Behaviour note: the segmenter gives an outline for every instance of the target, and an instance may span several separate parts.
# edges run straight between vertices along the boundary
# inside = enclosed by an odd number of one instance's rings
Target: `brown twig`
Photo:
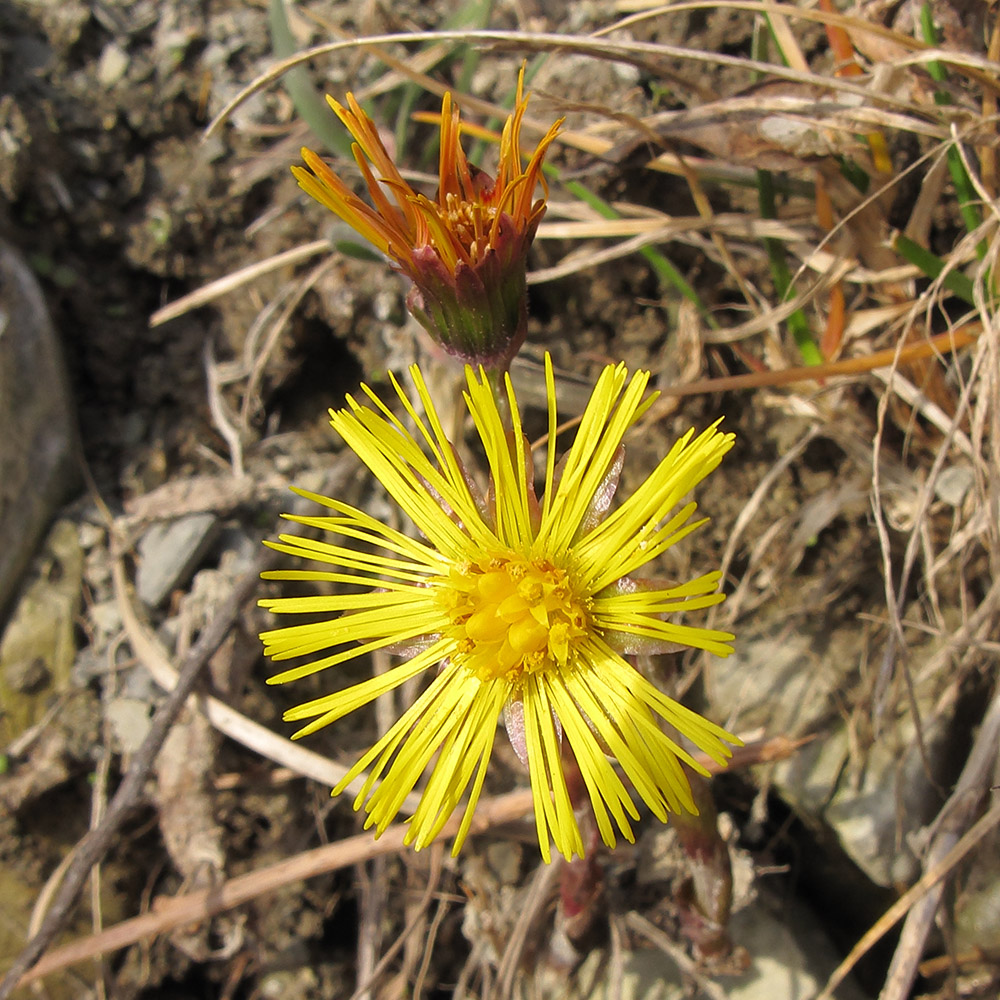
[[[818,381],[829,377],[867,373],[879,368],[904,364],[960,349],[975,341],[981,331],[979,323],[972,323],[962,328],[937,335],[921,342],[901,348],[889,348],[866,356],[844,359],[813,366],[802,366],[776,371],[751,372],[746,374],[706,379],[682,385],[660,388],[660,394],[666,396],[683,396],[766,387],[773,387],[806,381]],[[648,421],[654,419],[657,409],[655,404],[644,419]]]
[[[388,828],[378,840],[365,833],[313,849],[265,868],[252,871],[212,888],[156,901],[151,912],[115,925],[98,935],[93,935],[52,951],[22,978],[22,986],[77,962],[110,952],[181,926],[201,921],[289,884],[320,875],[373,858],[402,851],[408,824],[398,823]],[[471,833],[481,833],[494,826],[517,820],[531,808],[532,794],[529,788],[480,802],[472,822]],[[456,834],[463,817],[459,814],[452,817],[442,830],[441,838]]]
[[[259,574],[273,559],[273,553],[265,551],[251,570],[239,581],[185,658],[176,685],[157,710],[144,743],[133,757],[131,766],[114,796],[100,825],[88,833],[80,843],[58,892],[40,928],[17,957],[0,984],[0,1000],[6,1000],[21,980],[32,968],[63,927],[75,904],[92,868],[103,858],[128,815],[141,799],[145,783],[157,755],[170,729],[195,685],[206,663],[222,643],[243,606],[259,586]]]
[[[929,867],[920,879],[894,904],[876,922],[862,937],[830,977],[825,987],[814,1000],[831,1000],[835,991],[857,963],[917,902],[940,882],[995,828],[1000,824],[1000,803],[997,803],[978,821],[938,863]]]
[[[278,889],[288,884],[402,850],[407,824],[400,823],[390,827],[377,841],[368,833],[314,849],[265,868],[252,871],[211,889],[156,901],[151,912],[109,927],[99,935],[92,935],[72,942],[45,955],[21,980],[22,986],[71,965],[169,931],[175,928],[200,921]],[[473,820],[472,833],[478,833],[518,819],[532,808],[531,789],[524,789],[480,802]],[[749,766],[790,756],[797,747],[808,741],[777,737],[769,740],[753,741],[736,750],[731,766]],[[445,839],[457,831],[462,816],[453,816],[439,835]],[[695,758],[712,773],[720,773],[725,767],[700,754]]]
[[[952,794],[942,808],[935,823],[936,829],[925,863],[925,870],[930,870],[952,849],[988,790],[997,758],[997,747],[1000,742],[1000,688],[998,688],[984,718],[964,768]],[[925,943],[943,894],[944,884],[940,881],[908,914],[879,1000],[904,1000],[909,995]]]
[[[751,389],[776,387],[809,381],[822,381],[829,377],[867,374],[881,368],[893,367],[960,350],[975,341],[981,333],[981,324],[971,323],[965,326],[908,346],[885,349],[866,356],[843,359],[814,366],[801,366],[775,371],[763,371],[704,379],[684,384],[664,386],[657,389],[660,396],[672,398]],[[653,423],[670,410],[667,398],[652,405],[642,419],[641,425]],[[557,428],[558,434],[577,426],[582,418],[575,417],[566,421]],[[547,433],[532,442],[532,448],[541,447],[547,440]]]

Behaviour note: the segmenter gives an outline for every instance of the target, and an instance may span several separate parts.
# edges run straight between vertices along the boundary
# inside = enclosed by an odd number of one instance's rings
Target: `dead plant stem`
[[[917,902],[940,882],[994,829],[1000,824],[1000,802],[996,802],[938,863],[929,867],[919,881],[888,909],[864,935],[832,974],[823,990],[813,1000],[832,1000],[835,991],[857,963]]]
[[[989,787],[996,761],[997,747],[1000,742],[1000,688],[998,688],[984,718],[964,768],[954,790],[942,808],[934,825],[936,829],[925,863],[925,872],[933,869],[954,846]],[[925,942],[932,925],[944,891],[942,880],[911,909],[907,917],[879,1000],[906,1000],[914,981]]]
[[[186,657],[180,671],[177,685],[166,697],[156,712],[146,739],[132,759],[132,764],[112,799],[100,824],[86,835],[79,845],[63,881],[41,926],[18,956],[0,983],[0,1000],[7,1000],[24,975],[28,973],[64,926],[94,866],[104,857],[129,814],[142,799],[144,787],[156,757],[187,698],[191,693],[205,665],[224,640],[245,603],[259,587],[259,573],[272,562],[274,555],[268,550],[260,556],[252,569],[239,580],[229,597],[218,610]]]

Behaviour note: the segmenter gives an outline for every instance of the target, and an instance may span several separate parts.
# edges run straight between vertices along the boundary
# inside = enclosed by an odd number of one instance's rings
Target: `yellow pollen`
[[[481,202],[463,200],[449,193],[442,211],[442,221],[445,227],[466,251],[474,263],[488,250],[489,242],[488,236],[497,211],[496,206],[488,205]]]
[[[511,553],[453,570],[440,589],[441,605],[451,622],[444,634],[457,641],[456,658],[483,680],[501,677],[515,683],[523,674],[563,668],[570,661],[573,644],[588,633],[587,602],[574,594],[569,574],[546,559],[529,560]]]

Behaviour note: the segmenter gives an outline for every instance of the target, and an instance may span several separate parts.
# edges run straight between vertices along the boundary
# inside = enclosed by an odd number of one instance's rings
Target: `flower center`
[[[571,656],[573,643],[588,633],[587,603],[574,593],[569,574],[545,559],[529,560],[510,553],[496,556],[481,564],[475,564],[451,572],[446,585],[439,589],[452,625],[445,633],[458,641],[458,655],[466,666],[484,680],[503,677],[515,682],[525,672],[534,673],[566,665]]]
[[[488,248],[489,234],[496,212],[496,207],[476,201],[468,201],[449,193],[443,215],[445,226],[461,246],[465,248],[473,262],[477,262]]]

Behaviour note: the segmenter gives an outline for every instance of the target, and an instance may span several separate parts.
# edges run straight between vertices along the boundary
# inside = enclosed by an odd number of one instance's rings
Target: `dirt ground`
[[[838,997],[876,997],[898,962],[912,967],[915,978],[883,996],[995,997],[1000,986],[1000,841],[996,833],[1000,417],[996,313],[940,152],[948,138],[928,73],[890,45],[892,31],[913,37],[913,4],[867,4],[860,15],[887,33],[854,41],[877,112],[865,126],[820,126],[823,80],[844,80],[822,23],[774,14],[772,29],[804,62],[762,82],[752,49],[760,12],[712,3],[649,17],[597,36],[641,5],[499,0],[452,9],[447,3],[229,0],[14,0],[0,11],[0,229],[38,279],[66,362],[84,463],[20,587],[35,603],[6,611],[41,620],[46,652],[6,659],[0,737],[0,973],[11,965],[49,906],[61,869],[129,772],[177,670],[238,583],[254,573],[297,484],[388,515],[384,495],[334,437],[325,414],[362,380],[378,388],[418,359],[442,398],[453,398],[458,371],[431,349],[405,308],[406,282],[298,189],[289,171],[302,144],[323,150],[307,95],[358,93],[418,185],[436,170],[433,127],[411,116],[440,108],[419,75],[506,110],[522,60],[533,74],[529,119],[544,127],[563,114],[570,137],[553,146],[548,213],[533,250],[530,333],[513,371],[529,435],[545,432],[540,360],[550,351],[566,416],[578,414],[603,364],[648,368],[665,397],[630,443],[622,489],[627,493],[682,432],[724,417],[738,444],[697,495],[710,523],[669,557],[678,579],[723,566],[727,600],[711,620],[738,635],[734,657],[672,656],[643,665],[668,691],[744,736],[748,753],[703,789],[715,862],[693,856],[680,832],[644,816],[637,844],[597,852],[585,922],[565,914],[566,873],[540,863],[531,819],[504,816],[453,860],[446,851],[367,850],[257,894],[252,885],[268,866],[361,833],[348,801],[331,800],[324,766],[354,761],[386,717],[362,712],[306,740],[312,763],[275,758],[259,731],[206,710],[208,696],[284,740],[283,710],[324,692],[323,678],[271,689],[256,637],[268,616],[244,601],[198,685],[201,709],[183,711],[58,943],[72,942],[246,876],[241,905],[191,911],[47,976],[33,987],[46,997],[181,998],[815,996],[866,931],[921,877],[947,875],[922,930],[893,927],[854,967]],[[934,3],[944,43],[972,68],[947,83],[960,127],[982,115],[965,156],[979,168],[985,265],[995,262],[996,186],[984,153],[998,134],[975,73],[997,62],[994,5]],[[967,338],[907,364],[770,383],[768,374],[804,364],[770,263],[777,243],[817,343],[843,320],[820,361],[862,358],[957,331]],[[521,33],[503,43],[453,38],[336,49],[245,98],[207,138],[206,127],[247,84],[295,50],[357,36],[479,28]],[[757,103],[805,99],[815,117],[778,137],[730,106],[719,122],[671,117],[747,92]],[[973,306],[916,271],[888,242],[899,229],[947,260],[981,292]],[[895,180],[884,197],[867,201],[845,181],[844,161],[871,164],[865,129],[882,130]],[[528,786],[516,756],[500,733],[487,791],[497,798]],[[644,219],[668,227],[642,252],[601,253],[641,234]],[[761,218],[759,168],[778,188],[776,219]],[[636,225],[616,230],[580,193],[581,187]],[[696,307],[665,277],[664,256],[693,291]],[[706,914],[702,881],[733,899]],[[458,97],[468,120],[489,124],[485,109]],[[826,193],[837,228],[826,224],[817,188]],[[751,373],[757,384],[701,382]],[[590,39],[557,49],[548,34]],[[358,680],[373,668],[365,659],[344,672]],[[258,265],[225,290],[215,283]],[[496,152],[477,144],[486,170]]]

